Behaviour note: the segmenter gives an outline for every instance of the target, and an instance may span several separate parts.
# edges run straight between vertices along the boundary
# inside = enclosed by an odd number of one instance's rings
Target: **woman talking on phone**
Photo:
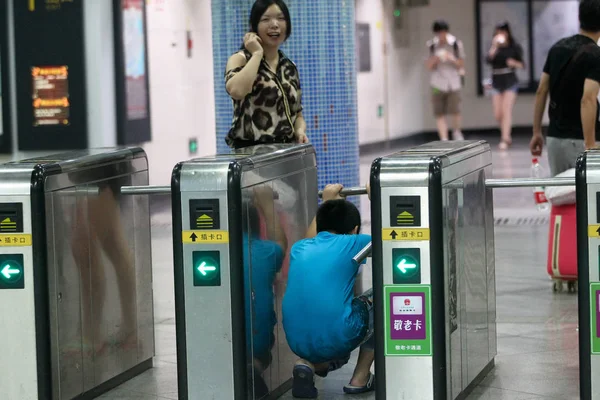
[[[242,49],[231,56],[228,61],[225,74],[226,90],[233,100],[234,110],[232,126],[226,137],[226,143],[233,148],[241,148],[264,143],[308,143],[305,120],[302,115],[301,90],[298,71],[295,65],[279,48],[291,34],[292,26],[288,8],[283,0],[257,0],[250,11],[250,31],[244,36]]]
[[[494,114],[496,119],[500,125],[501,133],[500,149],[505,150],[512,144],[511,129],[512,131],[512,114],[518,91],[519,83],[515,70],[524,68],[523,53],[521,46],[514,40],[508,22],[503,22],[496,27],[491,47],[488,53],[486,60],[492,66],[492,89]]]

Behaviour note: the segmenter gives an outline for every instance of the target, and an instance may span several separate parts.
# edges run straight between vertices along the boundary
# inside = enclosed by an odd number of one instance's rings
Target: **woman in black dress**
[[[501,136],[500,149],[505,150],[512,144],[511,129],[512,131],[512,114],[518,91],[519,83],[515,70],[524,68],[522,48],[514,39],[508,22],[503,22],[496,27],[491,47],[485,60],[492,66],[492,87],[494,115],[500,126],[501,132]]]

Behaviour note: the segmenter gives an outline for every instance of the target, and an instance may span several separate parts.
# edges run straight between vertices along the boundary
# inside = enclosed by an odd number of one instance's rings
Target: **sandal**
[[[369,392],[374,390],[375,388],[375,375],[370,373],[366,385],[362,386],[363,387],[354,386],[349,384],[344,386],[343,391],[347,394],[360,394]]]
[[[292,394],[294,398],[300,398],[315,399],[318,395],[318,391],[315,386],[314,377],[314,373],[312,369],[306,365],[300,364],[293,367],[293,381]]]
[[[509,141],[502,139],[499,145],[499,149],[502,150],[506,150],[511,146],[512,142],[511,140]]]

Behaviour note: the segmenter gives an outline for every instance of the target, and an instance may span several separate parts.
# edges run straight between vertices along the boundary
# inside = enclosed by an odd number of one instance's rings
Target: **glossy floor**
[[[467,399],[496,400],[505,399],[509,400],[578,399],[577,303],[576,296],[566,293],[556,294],[552,292],[550,281],[546,273],[548,215],[537,211],[534,207],[530,189],[497,189],[494,194],[495,210],[498,348],[495,368]],[[153,214],[153,253],[156,349],[154,368],[102,396],[101,399],[177,399],[176,361],[170,214],[168,210],[160,209]],[[525,140],[515,140],[513,148],[505,154],[494,150],[494,172],[496,178],[528,177],[530,162]],[[350,364],[317,383],[321,399],[348,398],[341,390],[350,378],[355,360],[355,354]],[[361,157],[361,182],[366,182],[371,161],[380,154],[370,154]],[[368,199],[362,198],[361,204],[365,231],[370,229]],[[363,277],[364,288],[371,285],[371,277],[367,267]],[[375,399],[374,394],[351,397],[358,399]],[[292,399],[291,394],[286,394],[283,399]]]

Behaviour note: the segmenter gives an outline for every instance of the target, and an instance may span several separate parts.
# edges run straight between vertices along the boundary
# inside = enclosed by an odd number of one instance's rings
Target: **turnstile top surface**
[[[189,160],[181,164],[181,174],[189,178],[181,180],[180,191],[201,191],[224,190],[228,187],[227,177],[232,166],[240,173],[240,187],[247,187],[263,183],[308,168],[316,168],[316,154],[311,144],[269,144],[253,146],[237,150],[229,154],[212,155]]]
[[[477,141],[436,141],[400,151],[385,157],[387,159],[423,158],[428,160],[432,157],[438,157],[442,158],[443,167],[450,165],[479,154],[490,151],[490,145],[485,141],[479,140]]]
[[[222,154],[206,156],[189,160],[185,163],[201,164],[206,163],[226,163],[234,161],[242,165],[248,165],[257,166],[266,163],[277,162],[288,157],[295,155],[299,156],[306,155],[315,154],[314,148],[309,144],[270,144],[266,145],[258,145],[235,150],[229,154]]]
[[[47,155],[48,156],[36,157],[22,160],[14,161],[4,164],[0,168],[6,167],[43,165],[51,169],[52,167],[59,168],[63,172],[67,172],[84,167],[109,162],[135,158],[145,157],[145,153],[143,149],[138,147],[119,147],[115,148],[99,148],[73,151]]]
[[[0,165],[0,190],[4,193],[12,193],[16,192],[29,193],[28,187],[35,180],[44,182],[44,191],[48,192],[78,185],[90,183],[147,170],[148,166],[146,155],[143,149],[138,147],[117,147],[115,148],[100,148],[65,152],[41,157],[37,157],[6,163]],[[39,170],[37,174],[33,174],[35,170]]]
[[[491,150],[489,144],[484,141],[437,141],[407,149],[392,154],[375,161],[379,165],[381,173],[380,177],[382,186],[404,186],[408,185],[423,186],[427,185],[432,160],[436,160],[438,164],[445,171],[443,181],[447,182],[458,178],[462,172],[448,167],[455,165],[462,165],[467,159],[472,166],[458,167],[460,171],[466,168],[465,172],[474,168],[479,168],[482,164],[486,165],[491,164]]]

